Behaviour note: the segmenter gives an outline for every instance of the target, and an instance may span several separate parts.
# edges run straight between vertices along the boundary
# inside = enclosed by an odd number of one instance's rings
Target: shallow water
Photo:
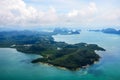
[[[6,48],[0,48],[0,80],[119,80],[120,78],[120,68],[119,70],[120,64],[120,35],[108,34],[106,34],[98,32],[91,32],[83,31],[85,32],[81,32],[81,34],[75,35],[57,35],[53,36],[56,41],[64,41],[71,44],[82,42],[97,44],[102,47],[106,49],[106,51],[104,52],[100,52],[102,51],[97,52],[101,57],[100,61],[96,64],[93,65],[86,69],[82,69],[77,71],[72,71],[66,70],[51,66],[39,63],[35,64],[30,63],[31,60],[36,58],[39,57],[38,55],[26,54],[16,51],[16,49]]]

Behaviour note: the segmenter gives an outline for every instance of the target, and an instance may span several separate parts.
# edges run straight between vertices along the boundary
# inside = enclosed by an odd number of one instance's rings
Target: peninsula
[[[80,43],[74,44],[68,44],[64,42],[56,42],[52,37],[52,35],[55,33],[49,32],[43,32],[25,31],[4,31],[0,32],[0,47],[5,47],[16,48],[16,50],[27,54],[37,54],[43,56],[42,58],[39,58],[32,60],[32,63],[36,63],[39,62],[51,64],[55,66],[65,67],[66,68],[70,70],[76,70],[78,68],[82,68],[83,66],[90,65],[94,64],[94,62],[99,60],[100,56],[94,52],[96,51],[94,50],[99,50],[104,51],[106,50],[102,48],[95,44]]]

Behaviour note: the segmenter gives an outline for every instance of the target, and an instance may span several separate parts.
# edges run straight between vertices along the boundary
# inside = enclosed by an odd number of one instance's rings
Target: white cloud
[[[59,24],[63,25],[70,24],[70,25],[75,24],[79,25],[84,24],[119,24],[120,26],[120,10],[118,9],[112,9],[111,7],[111,11],[109,8],[102,9],[104,8],[94,2],[88,2],[83,4],[85,5],[80,5],[82,2],[75,0],[51,0],[51,4],[47,3],[48,5],[48,7],[46,4],[43,6],[47,6],[47,10],[42,9],[42,7],[41,6],[39,10],[39,7],[36,8],[35,6],[31,5],[29,5],[22,0],[1,0],[0,3],[0,26],[3,25],[13,25],[28,26],[32,26],[49,25],[59,25]],[[41,4],[46,1],[40,0],[36,0],[38,4],[40,2]],[[66,7],[69,6],[69,8],[63,8]],[[59,10],[61,11],[60,13],[59,14]],[[60,4],[64,3],[63,4],[63,5]],[[62,12],[61,9],[62,10],[64,11]],[[48,2],[50,2],[49,0]],[[67,12],[64,12],[65,11]]]
[[[1,7],[0,12],[0,25],[25,25],[23,26],[31,25],[35,25],[46,24],[50,23],[49,24],[54,22],[58,19],[57,18],[56,10],[52,7],[51,6],[47,12],[40,11],[31,6],[27,6],[24,2],[25,1],[19,0],[4,0],[0,2]]]
[[[120,10],[119,9],[115,9],[111,11],[107,10],[106,11],[106,12],[98,16],[97,16],[96,20],[98,24],[99,23],[104,24],[102,23],[110,25],[115,25],[120,26]]]
[[[46,22],[46,24],[49,23],[55,23],[56,22],[58,18],[55,8],[51,7],[50,8],[47,12],[45,12],[43,17],[42,18],[43,23],[45,24]]]
[[[88,8],[91,13],[95,13],[93,12],[97,11],[97,8],[95,3],[94,2],[90,2]]]
[[[77,10],[73,10],[72,12],[68,13],[68,17],[76,17],[79,13],[79,11]]]
[[[108,21],[114,20],[118,20],[119,19],[120,21],[120,10],[116,10],[108,12],[101,17],[105,20],[110,20]]]
[[[68,16],[70,20],[71,18],[71,22],[75,22],[73,21],[80,23],[88,23],[94,20],[94,16],[97,10],[96,4],[92,2],[90,2],[88,6],[85,6],[85,8],[78,10],[74,10],[68,13]]]

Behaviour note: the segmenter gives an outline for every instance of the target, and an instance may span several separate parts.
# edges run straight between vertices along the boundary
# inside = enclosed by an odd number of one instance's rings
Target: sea
[[[76,71],[71,71],[66,69],[60,68],[45,64],[39,63],[33,64],[30,62],[34,59],[41,57],[40,55],[31,54],[27,54],[20,52],[13,48],[0,48],[0,80],[120,80],[120,35],[112,34],[108,34],[100,32],[93,32],[85,31],[81,31],[81,33],[80,34],[68,35],[59,35],[61,34],[55,35],[53,36],[54,40],[60,42],[65,42],[70,44],[74,44],[82,42],[90,44],[96,44],[101,47],[107,50],[105,51],[96,51],[97,54],[101,57],[99,61],[85,69],[80,69]]]

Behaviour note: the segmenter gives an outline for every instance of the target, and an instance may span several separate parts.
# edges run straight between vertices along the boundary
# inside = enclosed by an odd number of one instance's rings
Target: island
[[[74,29],[75,30],[64,28],[55,28],[53,31],[54,35],[55,34],[68,35],[76,34],[80,34],[80,31],[82,30],[78,30]]]
[[[105,49],[95,44],[80,43],[74,44],[70,44],[63,42],[58,42],[54,41],[53,37],[51,36],[55,33],[49,32],[44,32],[26,31],[4,31],[0,32],[0,47],[7,47],[14,48],[18,51],[28,54],[35,54],[43,56],[41,57],[43,58],[38,58],[31,61],[32,63],[36,63],[40,62],[50,64],[56,66],[63,67],[70,70],[76,70],[76,69],[85,67],[85,66],[94,64],[94,62],[99,61],[100,57],[95,51],[105,51]]]
[[[108,28],[100,30],[104,33],[115,34],[120,34],[120,30],[117,30],[113,28]]]
[[[88,31],[100,32],[106,33],[109,34],[116,34],[120,35],[120,30],[117,30],[113,28],[105,28],[107,29],[103,29],[99,30],[100,29],[94,30],[90,30]]]

